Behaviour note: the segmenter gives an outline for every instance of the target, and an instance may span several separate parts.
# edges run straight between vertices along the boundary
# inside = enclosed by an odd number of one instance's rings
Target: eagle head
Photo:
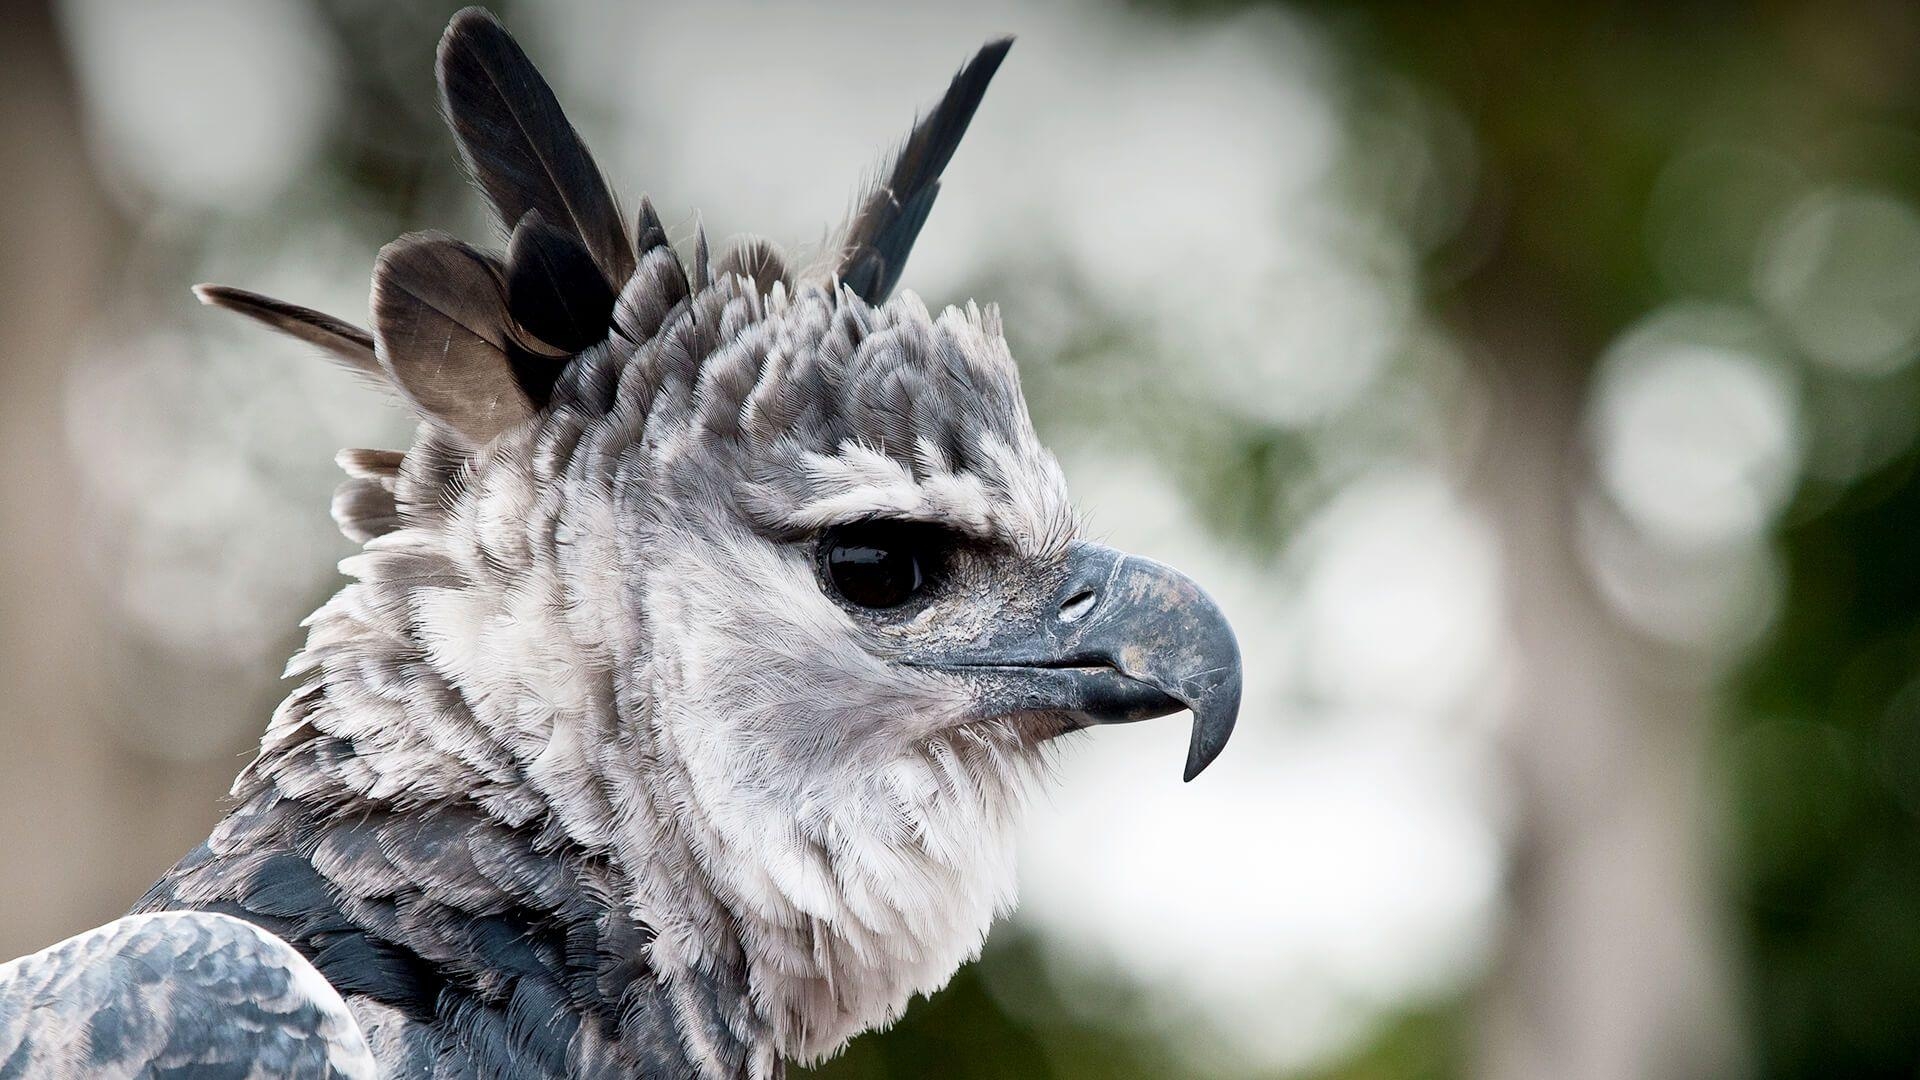
[[[408,452],[347,451],[334,516],[366,549],[342,566],[357,578],[316,615],[300,668],[328,690],[288,699],[251,771],[290,790],[406,805],[467,799],[510,828],[543,828],[619,867],[623,903],[652,930],[650,963],[661,973],[738,967],[783,1053],[814,1059],[944,982],[1013,899],[1011,825],[1052,739],[1089,727],[1190,711],[1189,781],[1222,750],[1241,696],[1238,647],[1216,605],[1179,572],[1081,537],[1059,466],[1035,436],[997,310],[970,305],[933,315],[911,292],[889,297],[951,155],[1010,42],[983,48],[914,130],[818,269],[796,272],[770,243],[750,239],[713,258],[701,233],[683,254],[646,200],[629,220],[526,55],[489,15],[472,9],[456,17],[439,51],[442,102],[467,165],[511,236],[501,255],[438,233],[409,234],[382,250],[374,276],[372,330],[237,289],[203,285],[201,297],[291,332],[399,392],[422,421]],[[352,755],[300,755],[315,730],[352,743]]]

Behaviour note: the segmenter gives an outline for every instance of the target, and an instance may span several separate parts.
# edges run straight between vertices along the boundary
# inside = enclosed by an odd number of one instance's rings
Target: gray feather
[[[404,452],[398,451],[371,449],[343,449],[335,456],[336,464],[351,477],[379,482],[387,490],[393,491],[405,457]]]
[[[363,328],[314,310],[238,288],[212,284],[194,286],[194,292],[202,303],[242,314],[274,329],[320,348],[331,358],[357,373],[386,383],[386,377],[376,357],[373,335]]]
[[[439,233],[414,233],[388,244],[380,253],[375,273],[372,301],[379,360],[393,382],[423,414],[479,445],[534,414],[534,408],[516,379],[507,352],[516,339],[500,271],[488,257],[459,241]]]
[[[642,196],[636,231],[636,249],[642,258],[655,248],[668,245],[667,233],[656,209],[648,198]]]
[[[771,241],[757,237],[749,237],[739,242],[724,254],[715,268],[719,275],[737,274],[751,280],[757,293],[764,295],[770,293],[776,282],[791,286],[784,256]]]
[[[399,529],[403,524],[392,488],[377,480],[350,478],[337,486],[331,505],[331,515],[343,534],[361,544]]]
[[[847,228],[837,271],[838,278],[857,295],[871,303],[883,302],[898,282],[914,242],[926,220],[939,190],[941,173],[949,163],[982,100],[990,82],[1014,41],[1010,36],[988,43],[956,74],[942,100],[931,113],[918,122],[889,169],[862,202]]]
[[[374,1059],[344,1000],[293,947],[254,926],[226,915],[200,912],[129,916],[0,967],[0,1076],[124,1078],[190,1074],[374,1080]]]
[[[695,292],[704,291],[711,284],[709,243],[703,225],[696,225],[691,274],[691,286]]]

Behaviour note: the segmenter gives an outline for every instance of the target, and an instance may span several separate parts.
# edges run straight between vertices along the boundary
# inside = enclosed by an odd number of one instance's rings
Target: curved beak
[[[1221,753],[1235,725],[1241,696],[1241,662],[1236,638],[1215,602],[1192,579],[1160,563],[1083,541],[1070,550],[1066,579],[1033,620],[1009,627],[936,666],[980,678],[983,704],[996,716],[1025,710],[1064,713],[1083,726],[1135,722],[1187,709],[1194,719],[1183,779],[1191,781]]]

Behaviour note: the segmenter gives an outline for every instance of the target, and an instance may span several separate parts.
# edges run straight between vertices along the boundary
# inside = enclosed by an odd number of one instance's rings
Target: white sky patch
[[[1683,313],[1663,313],[1624,336],[1601,366],[1592,417],[1601,484],[1625,515],[1649,536],[1679,548],[1707,548],[1761,536],[1791,494],[1799,475],[1801,443],[1796,389],[1783,368],[1743,345],[1708,334],[1692,338],[1688,324],[1702,322]]]
[[[111,178],[125,178],[171,203],[227,211],[262,203],[281,189],[314,154],[336,96],[337,63],[329,36],[308,5],[297,0],[66,0],[61,11],[87,108],[91,142]]]
[[[1799,381],[1778,355],[1777,325],[1738,307],[1678,304],[1656,312],[1621,335],[1597,368],[1587,421],[1595,451],[1597,488],[1581,503],[1577,530],[1581,554],[1600,592],[1625,623],[1658,640],[1727,662],[1760,639],[1772,624],[1781,599],[1782,570],[1769,542],[1772,528],[1800,482],[1807,444]]]
[[[1589,500],[1582,506],[1579,536],[1582,556],[1605,600],[1630,626],[1668,643],[1730,658],[1758,641],[1773,624],[1783,598],[1785,570],[1764,537],[1743,538],[1726,545],[1698,550],[1679,550],[1651,541],[1599,500]]]
[[[1499,620],[1498,564],[1490,531],[1464,509],[1440,477],[1423,471],[1375,474],[1351,485],[1301,534],[1293,555],[1304,563],[1302,612],[1308,688],[1320,699],[1372,707],[1431,710],[1460,704],[1483,683],[1495,655]]]

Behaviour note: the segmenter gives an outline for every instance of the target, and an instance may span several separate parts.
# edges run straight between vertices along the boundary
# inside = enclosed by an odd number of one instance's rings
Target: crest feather
[[[194,286],[194,293],[204,304],[239,313],[290,336],[320,348],[332,359],[356,373],[386,382],[386,377],[376,357],[373,335],[365,329],[317,311],[238,288],[212,284]]]
[[[636,259],[614,199],[600,170],[549,87],[520,46],[488,11],[469,7],[454,15],[438,49],[437,70],[443,108],[470,173],[495,207],[504,227],[513,228],[531,211],[539,211],[548,222],[572,232],[586,248],[612,288],[617,290],[633,272]]]
[[[376,267],[372,298],[378,358],[389,377],[422,414],[479,445],[533,414],[534,406],[516,377],[508,353],[516,338],[501,272],[490,258],[445,234],[428,232],[406,235],[382,248]]]
[[[888,170],[861,203],[847,227],[837,270],[838,279],[869,304],[883,303],[898,282],[911,249],[939,191],[941,172],[948,165],[982,100],[988,86],[1014,42],[1008,36],[988,43],[957,73],[939,104],[917,123]]]
[[[547,222],[537,209],[522,218],[512,235],[507,254],[505,271],[509,312],[521,328],[564,354],[578,353],[606,338],[617,295],[598,271],[589,251],[574,235]],[[546,394],[529,386],[529,392],[542,399]],[[545,365],[557,375],[558,365]]]
[[[654,206],[649,198],[642,196],[637,224],[636,247],[639,256],[643,258],[656,247],[667,246],[669,242],[666,230]]]

